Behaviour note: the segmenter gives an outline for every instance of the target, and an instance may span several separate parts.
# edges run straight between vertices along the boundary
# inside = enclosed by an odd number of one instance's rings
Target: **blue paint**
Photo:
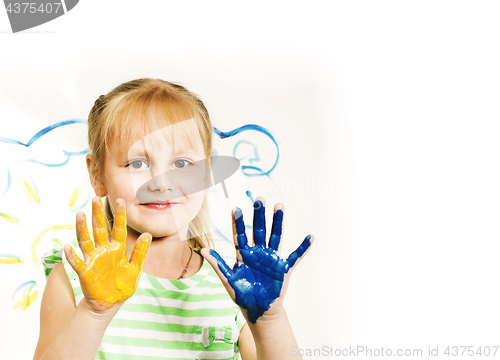
[[[85,123],[87,122],[83,120],[73,119],[72,120],[68,120],[59,122],[51,125],[43,129],[38,132],[25,144],[17,140],[3,137],[0,137],[0,142],[3,142],[11,144],[24,145],[22,146],[28,147],[37,140],[44,135],[49,132],[59,127],[76,123]]]
[[[0,253],[0,258],[5,257],[10,257],[19,259],[20,257],[16,255],[9,253]]]
[[[271,305],[280,295],[285,275],[294,265],[299,258],[304,254],[311,244],[309,234],[300,245],[286,260],[281,259],[277,253],[281,237],[283,216],[282,210],[278,210],[274,215],[269,247],[266,247],[265,208],[260,200],[254,203],[254,221],[253,230],[255,246],[248,246],[243,215],[241,209],[236,208],[234,215],[239,250],[243,260],[243,264],[236,263],[232,270],[215,250],[210,249],[210,254],[216,259],[219,269],[224,275],[235,292],[235,302],[243,309],[247,310],[248,320],[253,323],[269,309]]]
[[[252,124],[248,124],[227,132],[223,132],[214,127],[214,132],[222,139],[233,136],[241,132],[251,130],[256,131],[262,133],[267,136],[272,140],[276,147],[277,151],[277,155],[276,160],[274,164],[271,169],[266,172],[259,168],[260,167],[252,166],[242,165],[242,169],[243,173],[247,176],[260,176],[269,175],[273,171],[277,164],[279,159],[279,148],[277,143],[275,139],[269,131],[261,126]],[[260,160],[256,147],[254,153],[257,157],[251,159],[250,164],[254,161]],[[236,149],[240,142],[238,142],[233,151],[233,156],[236,157],[235,155]],[[247,169],[255,170],[258,173],[248,173]]]
[[[73,124],[80,123],[84,124],[86,121],[77,119],[68,120],[59,122],[51,125],[37,132],[26,144],[17,140],[9,138],[4,137],[0,137],[0,141],[8,144],[21,145],[27,147],[31,146],[34,142],[49,132],[59,127]],[[40,162],[32,159],[24,160],[19,161],[11,163],[7,170],[7,186],[6,188],[0,197],[3,197],[11,187],[11,169],[14,164],[25,162],[33,163],[50,167],[59,167],[67,164],[72,156],[77,156],[86,154],[89,152],[88,149],[83,151],[77,152],[70,152],[63,150],[64,155],[68,157],[64,162],[57,164],[49,164]]]
[[[233,156],[234,156],[236,152],[238,147],[242,144],[247,144],[253,146],[254,152],[254,156],[256,156],[247,160],[251,163],[252,163],[255,161],[260,161],[260,157],[257,150],[257,146],[251,142],[247,140],[239,140],[235,145],[233,151]],[[241,160],[245,159],[248,157],[246,157],[238,159]]]
[[[280,209],[274,213],[273,217],[273,221],[270,239],[269,242],[269,248],[274,249],[272,250],[278,251],[280,241],[282,233],[283,211]]]
[[[265,247],[266,241],[265,236],[266,238],[265,208],[261,201],[259,200],[254,203],[254,208],[253,231],[253,237],[255,245]],[[243,225],[243,217],[242,215],[239,220]]]
[[[269,171],[265,172],[260,167],[254,166],[242,165],[242,171],[245,176],[267,176],[270,180],[270,173],[273,171],[277,164],[279,159],[279,148],[275,139],[268,130],[258,125],[250,124],[225,132],[221,131],[215,127],[213,127],[214,132],[222,139],[230,137],[244,131],[256,131],[262,133],[270,138],[276,146],[277,151],[277,155],[275,163]],[[239,140],[236,144],[233,150],[233,157],[235,157],[238,145],[245,144],[253,145],[255,146],[254,153],[254,157],[248,160],[250,164],[256,161],[260,161],[261,159],[258,152],[258,147],[252,143],[246,140]],[[216,228],[216,232],[227,242],[232,243],[232,239],[228,239],[223,233]],[[246,194],[253,203],[254,201],[250,191],[247,189]],[[257,171],[255,173],[248,173],[248,169]],[[215,147],[213,150],[215,155],[218,155]],[[253,227],[248,224],[246,227],[250,229]]]
[[[36,282],[34,281],[28,281],[18,286],[18,287],[14,292],[12,298],[13,299],[18,291],[27,286],[31,286],[32,287],[36,285]]]
[[[89,192],[88,191],[87,198],[83,204],[80,207],[69,210],[72,212],[75,213],[82,210],[91,202],[92,194]]]
[[[247,190],[246,193],[247,197],[249,197],[249,198],[253,203],[254,201],[250,190]]]

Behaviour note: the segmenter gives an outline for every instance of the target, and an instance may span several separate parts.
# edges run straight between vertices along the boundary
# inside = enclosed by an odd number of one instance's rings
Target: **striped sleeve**
[[[50,274],[50,273],[55,266],[62,261],[62,248],[54,248],[40,257],[40,259],[45,272],[46,280]]]

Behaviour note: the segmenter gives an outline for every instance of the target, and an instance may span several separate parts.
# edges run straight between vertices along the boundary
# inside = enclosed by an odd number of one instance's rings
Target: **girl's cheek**
[[[134,197],[138,197],[138,193],[147,189],[147,185],[150,180],[151,182],[151,176],[148,174],[130,174],[127,178],[124,184],[127,188],[127,192],[135,195],[134,196]]]

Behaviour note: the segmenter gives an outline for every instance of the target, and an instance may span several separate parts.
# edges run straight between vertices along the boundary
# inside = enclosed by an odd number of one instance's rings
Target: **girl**
[[[290,348],[297,345],[283,306],[283,302],[291,272],[310,247],[314,237],[308,235],[299,248],[285,260],[278,257],[283,215],[283,204],[275,205],[271,235],[267,247],[263,198],[257,198],[254,205],[253,246],[248,243],[241,211],[237,208],[232,212],[233,230],[237,262],[231,270],[215,251],[209,248],[211,241],[205,196],[208,190],[212,160],[212,127],[206,108],[198,97],[181,86],[156,79],[139,79],[122,84],[96,101],[88,118],[90,151],[86,159],[91,182],[96,195],[92,203],[92,224],[94,243],[89,237],[85,215],[81,212],[76,215],[76,227],[80,250],[78,254],[68,244],[64,248],[66,259],[55,267],[49,276],[42,300],[40,335],[34,359],[239,359],[283,359],[292,358]],[[106,197],[105,209],[100,201],[102,197]]]

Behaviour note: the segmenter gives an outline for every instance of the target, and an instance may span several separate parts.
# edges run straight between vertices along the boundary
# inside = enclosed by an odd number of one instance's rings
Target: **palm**
[[[89,258],[85,262],[76,256],[72,248],[71,250],[73,266],[79,277],[83,292],[90,300],[94,300],[101,306],[111,308],[114,304],[123,302],[134,294],[138,281],[142,266],[149,243],[149,237],[142,237],[142,241],[137,242],[129,263],[126,253],[126,224],[125,207],[121,206],[117,211],[114,222],[112,242],[108,242],[108,234],[105,225],[104,213],[101,202],[96,200],[93,204],[93,213],[94,217],[93,226],[94,237],[97,247],[95,247],[89,236],[84,216],[78,225],[78,235],[83,253]]]
[[[283,215],[282,210],[277,210],[274,215],[272,229],[268,247],[266,247],[265,210],[261,202],[256,200],[254,212],[253,233],[255,246],[248,246],[243,218],[240,208],[234,212],[234,219],[237,247],[241,256],[242,263],[237,262],[231,270],[224,261],[213,249],[211,253],[216,259],[220,270],[227,280],[234,292],[234,300],[241,308],[247,311],[248,320],[253,323],[268,310],[277,299],[281,300],[285,294],[281,291],[288,280],[285,276],[294,266],[299,258],[303,256],[311,243],[311,236],[307,236],[300,246],[285,260],[279,257],[278,251],[281,238]]]

